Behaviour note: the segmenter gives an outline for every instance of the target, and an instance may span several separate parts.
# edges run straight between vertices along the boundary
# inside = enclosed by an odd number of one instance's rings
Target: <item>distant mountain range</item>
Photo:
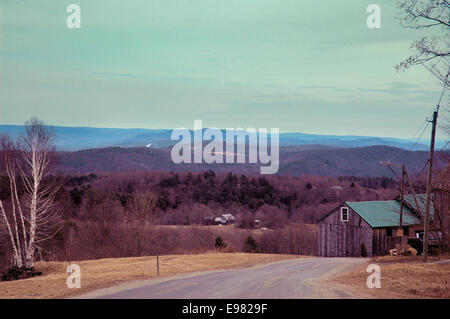
[[[170,156],[171,146],[178,142],[170,139],[172,130],[131,129],[119,129],[80,127],[65,127],[57,126],[53,127],[56,137],[56,144],[60,157],[54,172],[71,173],[83,173],[117,171],[145,171],[149,170],[162,171],[202,171],[210,169],[219,172],[231,171],[236,173],[259,174],[260,164],[174,164]],[[303,174],[329,176],[378,176],[393,177],[392,173],[387,167],[380,165],[381,161],[392,161],[405,164],[411,174],[420,172],[428,159],[428,147],[423,144],[417,144],[413,141],[405,139],[353,136],[321,135],[297,133],[280,133],[280,164],[278,174],[298,176]],[[14,138],[24,132],[24,126],[0,125],[0,134],[5,133]],[[444,166],[449,154],[448,152],[440,156],[438,165]],[[445,143],[438,141],[436,148]]]
[[[138,147],[148,145],[150,142],[152,148],[163,148],[171,146],[177,142],[170,139],[172,130],[166,129],[128,129],[106,128],[80,127],[74,127],[52,126],[56,136],[56,146],[58,150],[65,151],[72,151],[97,148],[110,147]],[[400,148],[410,150],[413,146],[415,150],[427,150],[428,146],[420,143],[415,144],[416,140],[408,139],[388,138],[346,135],[342,136],[338,135],[324,135],[297,133],[280,133],[280,146],[319,145],[348,148],[353,147],[361,147],[382,145]],[[20,125],[0,125],[0,134],[4,133],[8,134],[14,138],[24,132],[24,126]],[[436,140],[436,147],[442,146],[447,142],[442,140]],[[225,137],[225,131],[223,133]]]

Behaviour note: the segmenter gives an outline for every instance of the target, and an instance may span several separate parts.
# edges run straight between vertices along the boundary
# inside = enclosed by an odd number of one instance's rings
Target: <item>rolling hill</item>
[[[144,146],[152,142],[152,148],[162,148],[169,147],[177,142],[170,139],[172,130],[168,129],[129,129],[107,128],[78,127],[51,126],[56,136],[55,141],[57,149],[61,151],[73,151],[85,149],[112,147],[137,147]],[[380,145],[396,147],[406,149],[410,149],[414,146],[414,150],[427,150],[427,146],[419,143],[415,145],[415,140],[405,139],[344,135],[326,135],[295,133],[280,133],[280,146],[287,146],[310,145],[323,145],[337,147],[355,147],[376,146]],[[15,138],[24,132],[24,126],[18,125],[0,125],[0,134],[7,134]],[[446,141],[437,140],[436,147],[443,145]],[[224,135],[226,131],[222,131]]]
[[[346,148],[333,148],[321,146],[313,147],[280,147],[280,167],[277,174],[298,176],[304,174],[308,175],[337,176],[380,176],[393,177],[392,172],[387,168],[381,165],[379,161],[388,161],[396,157],[396,162],[405,163],[411,175],[422,170],[427,160],[428,153],[424,151],[409,151],[387,146],[377,146]],[[170,148],[163,148],[155,149],[143,147],[129,148],[112,147],[106,148],[84,150],[72,152],[60,152],[58,165],[54,168],[54,172],[71,173],[83,173],[117,171],[172,171],[176,172],[187,171],[202,171],[211,169],[217,172],[231,171],[237,173],[259,174],[259,164],[176,164],[172,162],[170,155]],[[441,166],[445,165],[443,155],[440,159]]]

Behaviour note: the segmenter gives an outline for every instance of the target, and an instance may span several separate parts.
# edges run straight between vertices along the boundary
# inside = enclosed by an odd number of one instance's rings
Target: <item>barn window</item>
[[[387,228],[386,231],[386,236],[391,237],[392,237],[392,228]]]
[[[348,214],[349,216],[348,212],[348,208],[346,207],[342,207],[341,210],[341,221],[346,221],[350,220],[347,218],[349,217]]]

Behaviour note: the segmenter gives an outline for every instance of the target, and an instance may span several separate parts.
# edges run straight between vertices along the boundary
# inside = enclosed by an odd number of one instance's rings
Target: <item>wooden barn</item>
[[[386,201],[344,202],[320,219],[318,226],[318,255],[330,257],[338,256],[345,257],[358,257],[362,255],[371,256],[383,255],[398,244],[406,244],[408,237],[414,237],[418,238],[423,230],[423,225],[421,215],[418,211],[424,212],[420,209],[424,204],[425,194],[417,195],[419,206],[418,210],[412,195],[404,195],[403,207],[401,215],[401,199]],[[401,227],[400,226],[400,215],[402,216]],[[430,214],[433,216],[433,206]]]
[[[433,192],[435,196],[434,202],[436,209],[435,227],[442,229],[443,237],[443,242],[448,248],[450,239],[450,163],[447,167],[438,174],[433,185]]]

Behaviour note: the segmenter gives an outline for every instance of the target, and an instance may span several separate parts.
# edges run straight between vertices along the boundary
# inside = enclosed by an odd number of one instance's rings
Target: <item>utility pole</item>
[[[429,164],[427,180],[426,195],[426,205],[424,221],[424,234],[423,257],[423,262],[425,263],[427,262],[428,250],[429,225],[429,221],[431,200],[432,176],[433,161],[434,153],[435,137],[437,120],[439,108],[439,104],[433,114],[432,127],[431,140],[430,149]]]
[[[417,198],[412,182],[410,178],[407,170],[405,168],[405,174],[408,180],[408,182],[412,191],[413,197],[415,202],[416,208],[421,220],[423,220],[423,213],[421,211]]]
[[[399,227],[397,230],[397,236],[403,236],[404,232],[402,227],[403,225],[403,213],[404,199],[405,181],[405,177],[407,177],[408,179],[413,193],[414,199],[416,202],[417,209],[419,210],[419,209],[415,193],[414,188],[409,178],[406,168],[405,164],[395,164],[388,162],[382,162],[381,160],[380,164],[389,168],[396,177],[398,178],[398,177],[397,173],[393,170],[391,166],[397,167],[401,167],[402,169],[401,187],[400,204],[400,214]]]
[[[402,172],[401,191],[401,197],[400,214],[400,218],[399,225],[398,236],[403,236],[402,221],[403,223],[403,213],[404,195],[404,191],[405,173],[405,166],[406,165],[402,164]]]
[[[420,217],[421,221],[425,218],[424,217],[421,211],[414,187],[405,165],[406,164],[394,164],[387,162],[380,162],[380,164],[389,168],[397,178],[398,176],[391,166],[398,167],[402,167],[401,193],[401,203],[399,227],[397,234],[399,236],[403,236],[404,233],[402,228],[403,218],[403,209],[404,197],[405,177],[407,179],[412,192],[413,198],[414,199],[417,212]]]

